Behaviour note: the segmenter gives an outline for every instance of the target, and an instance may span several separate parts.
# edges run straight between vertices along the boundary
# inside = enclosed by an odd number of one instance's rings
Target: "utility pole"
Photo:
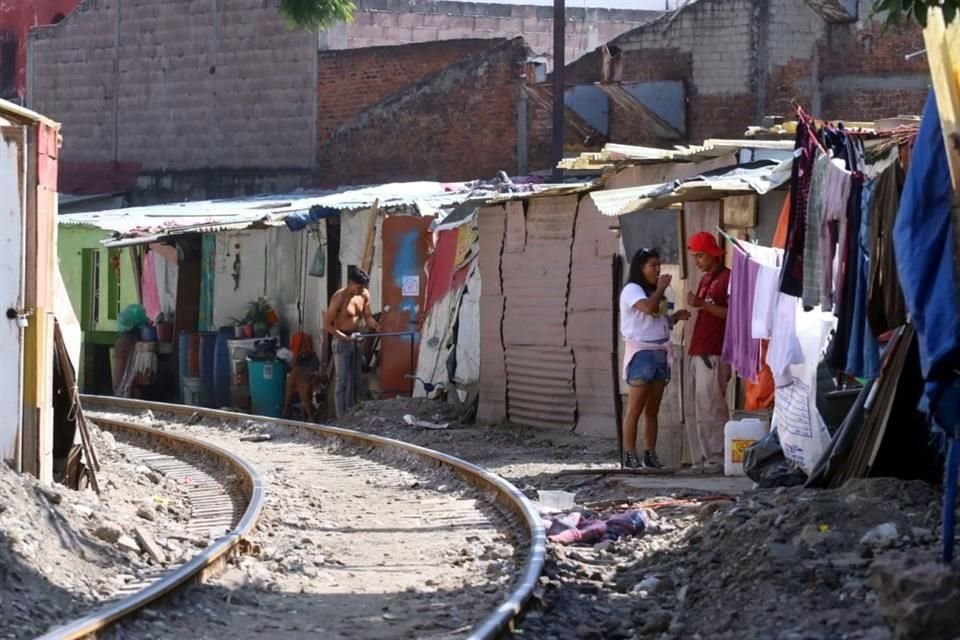
[[[565,0],[554,0],[554,29],[553,56],[554,60],[553,79],[553,142],[552,146],[553,178],[558,181],[562,178],[564,172],[557,166],[564,156],[564,112],[565,108],[564,97],[565,45]]]

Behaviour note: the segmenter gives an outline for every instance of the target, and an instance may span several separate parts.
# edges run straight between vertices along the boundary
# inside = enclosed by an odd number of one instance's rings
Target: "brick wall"
[[[0,2],[0,69],[3,74],[10,72],[13,76],[9,78],[0,76],[0,98],[22,101],[25,95],[26,83],[26,65],[28,32],[33,26],[55,24],[76,7],[80,0],[16,0],[12,2]]]
[[[63,23],[34,30],[32,48],[34,57],[33,106],[63,124],[65,162],[139,162],[146,172],[204,168],[303,168],[311,166],[314,151],[313,136],[302,135],[314,126],[315,91],[312,82],[316,53],[315,35],[288,30],[277,15],[277,0],[122,0],[85,0]]]
[[[799,0],[701,0],[611,41],[623,51],[623,82],[674,80],[685,82],[687,105],[687,138],[694,143],[708,137],[740,137],[746,128],[768,114],[792,115],[795,100],[819,117],[833,119],[868,120],[905,113],[919,113],[929,84],[926,58],[920,57],[907,61],[903,56],[923,48],[922,34],[917,26],[884,31],[881,23],[871,18],[872,0],[859,0],[856,20],[827,20],[822,13],[838,18],[840,6],[854,7],[852,1],[807,3]],[[629,115],[613,103],[610,108],[610,139],[617,143],[658,144]],[[601,57],[598,50],[567,66],[567,86],[601,81]],[[549,114],[536,113],[531,117],[537,122],[549,121]],[[531,147],[544,148],[545,143],[539,139]],[[547,156],[537,156],[537,162],[546,162]]]
[[[511,38],[522,35],[535,53],[551,53],[553,48],[553,15],[551,6],[525,6],[521,4],[461,2],[442,0],[355,0],[357,9],[353,23],[336,27],[320,35],[321,48],[341,49],[475,38]],[[569,1],[566,11],[566,60],[571,61],[624,33],[656,18],[662,12],[654,11],[579,8]]]
[[[474,54],[487,50],[504,41],[471,39],[444,41],[404,46],[376,47],[338,51],[323,51],[319,53],[317,69],[317,128],[318,148],[323,147],[340,124],[422,79]]]
[[[500,169],[512,173],[517,165],[517,103],[522,81],[523,63],[528,54],[524,41],[518,38],[473,55],[423,80],[367,110],[339,127],[318,154],[319,172],[323,185],[354,184],[409,180],[464,180],[494,175]]]

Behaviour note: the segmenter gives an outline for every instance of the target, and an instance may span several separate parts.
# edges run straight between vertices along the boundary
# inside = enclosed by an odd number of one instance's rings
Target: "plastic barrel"
[[[191,406],[201,406],[200,399],[201,382],[199,378],[188,378],[183,378],[182,382],[183,404]]]
[[[247,364],[253,413],[270,417],[280,417],[282,412],[286,378],[286,369],[284,363],[279,360],[266,361],[248,360]]]
[[[200,334],[191,332],[188,336],[188,365],[185,377],[195,378],[200,376]]]
[[[221,327],[217,334],[214,359],[214,382],[216,402],[219,407],[227,407],[232,405],[230,388],[231,384],[231,360],[228,342],[234,334],[233,327]]]
[[[217,337],[217,333],[211,332],[204,332],[200,334],[200,369],[201,389],[200,396],[201,406],[215,408],[217,400],[214,381],[215,363],[215,356]]]
[[[189,332],[181,332],[178,337],[178,369],[177,373],[180,380],[189,377],[188,365],[189,341]]]

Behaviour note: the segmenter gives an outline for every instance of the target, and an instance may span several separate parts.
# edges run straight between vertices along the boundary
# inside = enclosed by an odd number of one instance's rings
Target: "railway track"
[[[200,515],[219,527],[239,520],[223,540],[216,560],[179,584],[185,585],[207,576],[203,585],[158,603],[156,599],[178,593],[180,586],[171,586],[121,613],[94,612],[80,624],[64,626],[48,635],[62,639],[104,634],[118,638],[230,637],[234,640],[263,636],[294,637],[320,633],[329,638],[438,637],[495,638],[509,631],[535,588],[543,565],[544,533],[538,515],[519,491],[501,478],[457,458],[412,445],[348,430],[192,407],[87,396],[83,402],[93,421],[108,429],[133,429],[152,438],[204,443],[263,474],[250,485],[260,492],[258,520],[237,517],[236,506],[244,503],[243,492],[231,496],[232,512],[209,484],[205,486]],[[246,537],[263,547],[261,556],[237,555],[237,545]],[[174,458],[152,461],[184,473]],[[153,414],[146,425],[139,416],[148,408]],[[199,557],[187,564],[205,564]]]
[[[135,614],[148,605],[220,570],[255,525],[263,505],[263,486],[259,473],[243,460],[223,449],[194,439],[160,432],[131,422],[112,420],[100,420],[100,427],[118,435],[118,445],[130,458],[181,483],[190,499],[191,515],[187,531],[211,536],[213,542],[187,562],[156,571],[140,580],[125,584],[103,605],[87,615],[52,629],[41,640],[84,638],[95,636],[112,625]]]

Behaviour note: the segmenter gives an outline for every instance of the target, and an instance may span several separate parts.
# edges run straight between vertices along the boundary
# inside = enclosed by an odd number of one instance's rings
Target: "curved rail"
[[[499,637],[506,631],[512,631],[513,623],[522,613],[538,583],[544,565],[546,536],[541,519],[529,500],[511,483],[483,468],[448,454],[392,439],[342,428],[312,424],[298,421],[182,405],[110,397],[85,395],[80,397],[84,406],[132,410],[145,410],[190,416],[195,414],[227,421],[246,420],[268,420],[272,423],[358,444],[381,448],[388,447],[401,450],[422,459],[430,459],[455,471],[462,480],[473,487],[492,491],[498,502],[525,523],[530,543],[527,549],[527,558],[519,581],[504,602],[478,624],[469,636],[470,640],[487,640]]]
[[[264,499],[263,483],[257,471],[244,460],[224,449],[189,437],[172,434],[139,425],[113,420],[97,420],[112,430],[123,430],[160,441],[174,449],[199,451],[224,463],[235,472],[247,497],[247,506],[237,525],[189,560],[141,590],[97,608],[85,616],[52,629],[42,636],[40,640],[71,640],[95,636],[117,622],[144,608],[221,566],[238,546],[243,538],[254,528],[262,510]]]

